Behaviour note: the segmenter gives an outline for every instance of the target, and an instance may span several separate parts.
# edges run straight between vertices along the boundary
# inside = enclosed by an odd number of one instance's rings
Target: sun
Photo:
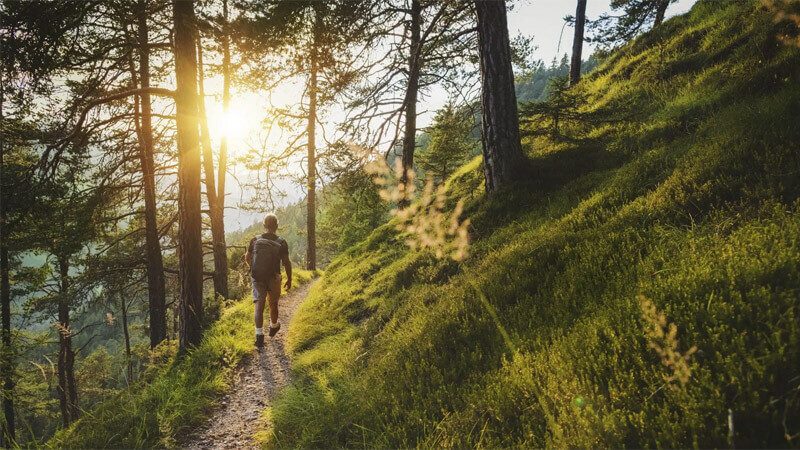
[[[230,141],[236,141],[241,140],[246,137],[246,132],[248,131],[247,116],[242,111],[237,108],[231,108],[226,112],[221,112],[218,118],[220,138],[226,138]]]
[[[227,111],[223,111],[220,104],[209,105],[208,112],[208,124],[211,138],[216,142],[220,142],[222,138],[226,138],[230,149],[241,148],[245,146],[250,138],[257,130],[261,123],[261,117],[264,113],[259,111],[254,102],[249,102],[245,99],[237,99],[232,101]]]

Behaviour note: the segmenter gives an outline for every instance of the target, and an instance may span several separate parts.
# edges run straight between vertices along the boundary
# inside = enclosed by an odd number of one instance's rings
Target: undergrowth
[[[85,411],[80,419],[68,428],[61,430],[46,444],[50,448],[120,448],[175,447],[186,432],[202,423],[217,399],[226,391],[232,370],[253,350],[253,297],[245,297],[222,311],[221,317],[206,330],[201,345],[180,358],[176,357],[176,341],[167,341],[153,352],[151,366],[143,377],[128,388],[108,398],[90,411]],[[312,278],[312,272],[294,269],[294,285],[299,286]]]
[[[464,200],[464,217],[471,220],[469,257],[461,263],[409,248],[390,222],[334,260],[295,316],[288,337],[295,378],[268,413],[271,426],[261,434],[267,446],[316,447],[507,447],[743,447],[800,445],[800,176],[800,52],[776,39],[780,27],[757,1],[701,1],[687,14],[673,19],[616,52],[575,88],[586,94],[585,122],[563,123],[558,141],[548,133],[531,133],[527,144],[533,167],[529,181],[488,198],[484,196],[479,158],[466,165],[447,182],[448,206]]]

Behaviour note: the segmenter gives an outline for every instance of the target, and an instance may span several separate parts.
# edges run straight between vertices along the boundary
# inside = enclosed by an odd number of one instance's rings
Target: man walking
[[[280,330],[280,323],[278,319],[278,301],[281,291],[281,278],[280,265],[283,264],[287,277],[285,288],[290,289],[292,285],[292,267],[289,258],[287,241],[276,235],[278,224],[277,217],[273,214],[267,214],[264,220],[265,233],[255,237],[250,242],[244,259],[250,268],[255,306],[255,346],[259,348],[264,347],[263,318],[265,299],[269,298],[270,321],[269,332],[271,338]]]

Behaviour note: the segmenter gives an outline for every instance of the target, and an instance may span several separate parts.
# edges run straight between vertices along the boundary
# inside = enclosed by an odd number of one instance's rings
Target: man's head
[[[278,220],[276,214],[270,213],[265,216],[264,222],[264,226],[267,232],[274,233],[277,231],[278,225]]]

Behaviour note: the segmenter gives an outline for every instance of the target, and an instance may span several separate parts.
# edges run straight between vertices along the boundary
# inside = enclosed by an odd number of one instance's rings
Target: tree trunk
[[[131,354],[131,349],[129,331],[128,325],[127,304],[124,294],[120,296],[121,304],[121,310],[123,330],[125,347],[126,359],[126,365],[127,383],[129,384],[133,381],[132,377]]]
[[[58,392],[63,425],[67,426],[78,418],[77,397],[77,392],[74,375],[74,352],[72,348],[69,311],[69,267],[68,256],[58,256],[60,284],[58,303],[58,320],[59,324],[58,331],[59,339],[58,372]]]
[[[218,202],[219,198],[216,191],[212,149],[205,105],[204,75],[202,41],[198,35],[197,43],[199,100],[198,105],[202,146],[204,176],[211,228],[214,266],[214,274],[213,279],[215,292],[224,298],[228,298],[227,274],[228,270],[227,259],[227,253],[224,235],[224,227],[223,214]]]
[[[307,252],[306,269],[311,270],[316,270],[316,140],[316,136],[318,77],[318,58],[317,51],[319,36],[319,29],[321,25],[321,16],[318,8],[314,8],[315,17],[314,36],[310,53],[310,69],[308,90],[309,94],[309,109],[307,121],[307,157],[308,161],[307,176]]]
[[[570,86],[576,85],[579,81],[581,76],[582,53],[586,15],[585,15],[587,0],[578,0],[576,9],[574,38],[571,58],[570,75]]]
[[[410,14],[410,39],[408,69],[408,81],[404,100],[405,116],[405,122],[402,152],[402,172],[400,181],[404,185],[409,182],[408,172],[413,169],[414,154],[416,146],[417,116],[417,105],[419,86],[421,54],[421,32],[422,8],[419,0],[412,0]]]
[[[140,125],[137,130],[140,138],[140,150],[139,154],[144,186],[143,190],[145,207],[145,240],[147,264],[148,297],[149,301],[150,343],[152,349],[166,338],[166,292],[163,265],[163,260],[158,232],[152,123],[151,110],[151,99],[149,93],[144,93],[140,95],[141,110]],[[138,7],[139,81],[142,88],[150,88],[149,43],[147,20],[148,14],[148,0],[139,0]]]
[[[525,162],[520,143],[519,124],[507,24],[505,1],[488,1],[476,0],[477,21],[482,88],[482,141],[486,187],[487,192],[493,192],[521,177],[521,168]]]
[[[179,304],[175,303],[172,308],[172,330],[171,339],[175,341],[179,328],[178,318],[180,317],[180,311]]]
[[[13,446],[15,439],[15,421],[13,403],[14,379],[14,355],[11,338],[11,303],[10,278],[10,267],[8,243],[9,235],[7,226],[6,197],[6,189],[4,175],[5,137],[0,135],[0,308],[2,312],[2,361],[0,361],[0,372],[2,372],[3,388],[3,402],[4,418],[2,429],[2,446],[9,448]],[[3,113],[4,93],[2,87],[2,80],[0,77],[0,124],[4,118]]]
[[[667,10],[671,0],[661,0],[657,7],[656,14],[654,22],[654,27],[659,26],[663,22]]]
[[[176,81],[177,145],[179,160],[178,176],[179,192],[179,231],[178,242],[180,293],[179,303],[180,311],[179,349],[182,353],[200,343],[202,336],[203,292],[203,258],[201,228],[201,167],[197,117],[198,113],[196,44],[196,24],[192,0],[173,0],[173,13]]]
[[[227,136],[223,135],[221,139],[220,146],[218,167],[217,187],[218,229],[222,231],[219,234],[219,240],[225,257],[220,260],[224,263],[224,268],[214,269],[223,273],[224,281],[224,296],[227,298],[229,294],[228,287],[228,280],[229,274],[227,254],[227,247],[225,234],[224,219],[226,187],[228,140]],[[223,0],[223,28],[222,45],[223,59],[222,64],[223,86],[222,99],[223,113],[226,117],[229,111],[231,78],[230,67],[230,43],[228,17],[228,0]]]

